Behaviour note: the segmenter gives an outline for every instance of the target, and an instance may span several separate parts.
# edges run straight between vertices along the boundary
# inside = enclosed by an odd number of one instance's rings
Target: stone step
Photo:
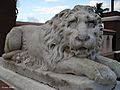
[[[57,90],[55,89],[50,87],[50,86],[43,84],[31,79],[18,74],[14,72],[3,67],[3,60],[4,59],[0,58],[0,80],[5,81],[3,82],[7,84],[11,87],[13,87],[10,89],[20,90]],[[7,87],[6,86],[4,90],[10,90],[8,89],[7,88]],[[0,90],[2,90],[1,88]]]
[[[59,90],[115,90],[119,90],[120,86],[120,82],[117,82],[116,88],[114,89],[113,89],[114,85],[102,85],[97,83],[92,80],[91,80],[84,76],[78,76],[67,74],[60,74],[47,71],[35,70],[33,70],[29,68],[22,66],[18,64],[16,64],[10,61],[3,60],[2,64],[3,66],[4,67],[13,71],[17,73],[18,73],[23,76],[28,77],[39,82],[46,84]],[[40,89],[33,89],[35,90],[39,90]],[[45,90],[46,89],[42,89],[40,90]],[[11,82],[13,82],[12,80]],[[21,82],[23,82],[22,80]]]

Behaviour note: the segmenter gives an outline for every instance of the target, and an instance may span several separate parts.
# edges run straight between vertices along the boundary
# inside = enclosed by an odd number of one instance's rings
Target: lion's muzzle
[[[83,41],[81,42],[86,41],[90,39],[90,36],[87,34],[77,34],[79,35],[75,37],[75,40],[79,41]]]

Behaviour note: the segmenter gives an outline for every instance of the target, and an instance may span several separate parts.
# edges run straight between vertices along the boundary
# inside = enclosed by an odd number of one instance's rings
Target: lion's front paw
[[[95,81],[102,84],[111,84],[116,83],[116,80],[117,76],[115,74],[109,67],[104,66],[100,68],[96,68],[98,69],[98,74],[96,74]]]
[[[110,65],[110,68],[114,71],[118,78],[120,78],[120,62],[118,62],[114,60],[113,61]]]
[[[112,69],[114,71],[118,78],[120,78],[120,62],[117,61],[109,58],[107,58],[99,55],[97,56],[96,57],[97,62],[105,65]]]

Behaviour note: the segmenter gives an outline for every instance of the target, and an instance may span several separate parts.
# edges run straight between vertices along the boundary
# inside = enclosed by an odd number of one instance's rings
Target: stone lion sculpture
[[[99,53],[102,47],[103,27],[101,19],[94,11],[94,8],[89,6],[85,6],[77,5],[72,9],[68,9],[64,10],[57,14],[50,20],[45,23],[45,24],[38,26],[29,25],[27,26],[14,27],[8,34],[6,38],[5,49],[5,53],[2,57],[7,60],[11,60],[17,64],[21,64],[32,69],[37,69],[46,70],[58,73],[64,73],[78,75],[84,75],[90,79],[91,79],[99,83],[106,84],[112,84],[116,83],[116,79],[120,77],[120,66],[119,62],[100,56]]]

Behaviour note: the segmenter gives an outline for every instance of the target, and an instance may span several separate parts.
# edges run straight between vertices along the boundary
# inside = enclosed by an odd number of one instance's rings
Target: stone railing
[[[113,47],[113,43],[112,39],[113,41],[113,36],[115,33],[115,31],[107,29],[104,29],[103,43],[103,47],[101,53],[102,55],[110,58],[114,59],[114,54]]]
[[[114,55],[114,59],[115,59],[119,61],[120,61],[120,52],[117,51],[120,51],[120,16],[118,15],[114,16],[103,17],[102,20],[104,24],[104,28],[107,29],[114,30],[116,32],[113,37],[113,41],[112,39],[113,42],[112,45],[113,43],[112,47],[115,52]]]

